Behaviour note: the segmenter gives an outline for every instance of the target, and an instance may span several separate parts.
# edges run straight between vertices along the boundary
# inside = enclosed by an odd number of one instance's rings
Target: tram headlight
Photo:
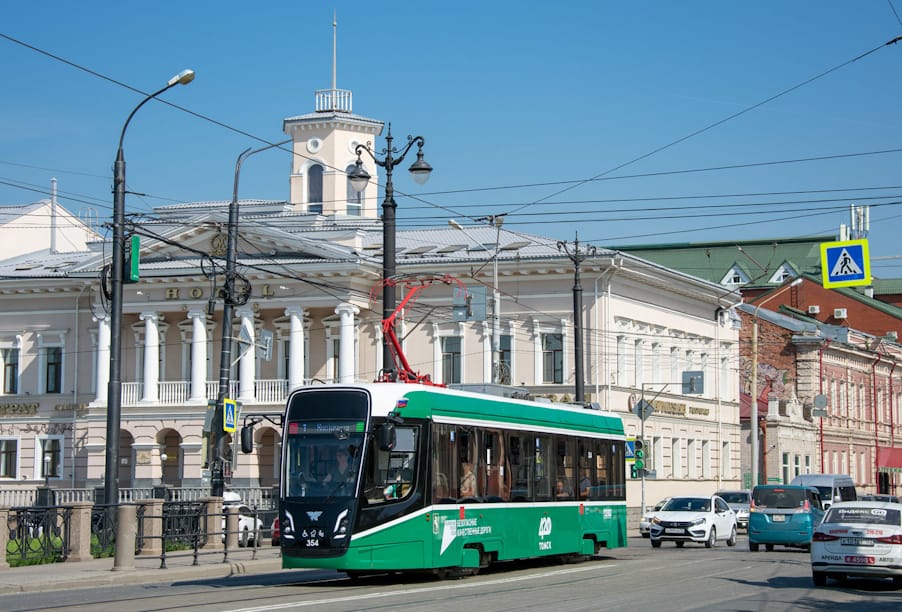
[[[338,539],[346,537],[348,530],[348,508],[338,514],[333,531],[333,538]]]

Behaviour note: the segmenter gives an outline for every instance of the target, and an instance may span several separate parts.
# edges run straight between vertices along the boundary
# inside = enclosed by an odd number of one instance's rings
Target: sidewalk
[[[223,562],[223,553],[199,555],[196,566],[192,556],[174,553],[166,558],[166,569],[160,569],[161,562],[159,557],[135,557],[135,570],[113,570],[114,560],[109,558],[77,562],[68,562],[12,568],[0,570],[0,594],[20,593],[115,585],[130,585],[163,583],[187,580],[224,578],[234,575],[259,574],[281,571],[281,559],[279,547],[264,546],[256,549],[256,559],[252,548],[230,551],[227,562]]]

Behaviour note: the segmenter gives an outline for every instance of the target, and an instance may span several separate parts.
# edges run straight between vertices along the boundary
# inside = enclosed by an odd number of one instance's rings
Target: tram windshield
[[[364,433],[365,424],[363,420],[319,420],[288,421],[286,435],[285,472],[287,497],[325,497],[330,498],[355,496],[356,492],[362,450],[365,438]]]

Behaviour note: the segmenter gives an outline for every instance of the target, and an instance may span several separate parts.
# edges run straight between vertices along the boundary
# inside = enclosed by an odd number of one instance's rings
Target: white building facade
[[[221,287],[228,202],[166,206],[155,210],[157,221],[142,224],[141,281],[125,285],[122,343],[122,411],[119,440],[106,441],[110,340],[109,306],[101,278],[111,248],[96,241],[70,253],[41,250],[0,261],[0,373],[0,489],[48,484],[57,487],[90,488],[102,485],[106,444],[119,444],[119,489],[161,483],[202,487],[208,482],[203,430],[209,402],[217,397],[222,321]],[[239,271],[249,287],[247,303],[235,310],[230,396],[240,401],[242,414],[279,414],[290,390],[305,383],[374,381],[383,368],[380,287],[383,241],[376,166],[362,158],[373,180],[361,197],[349,187],[346,172],[356,160],[355,146],[372,142],[382,133],[383,123],[352,114],[350,92],[335,89],[317,92],[316,112],[284,120],[293,153],[288,202],[240,201]],[[643,425],[631,411],[640,399],[652,400],[656,410],[643,424],[655,477],[647,481],[648,498],[736,487],[740,479],[738,331],[730,314],[738,299],[718,286],[625,254],[601,249],[581,262],[585,399],[624,416],[629,438],[640,436]],[[455,277],[479,300],[478,288],[493,290],[492,256],[497,256],[501,382],[565,402],[575,398],[573,263],[550,238],[476,225],[463,232],[449,227],[397,232],[397,272],[419,280]],[[482,384],[492,380],[492,328],[488,317],[454,318],[454,286],[434,281],[399,317],[398,334],[412,367],[444,384]],[[278,482],[279,430],[267,422],[255,428],[256,453],[236,456],[230,482],[235,486],[270,486]],[[703,388],[683,389],[684,372],[702,373]],[[629,505],[640,505],[639,481],[629,482]],[[270,359],[258,347],[273,338]],[[399,303],[406,293],[403,282],[397,289]]]

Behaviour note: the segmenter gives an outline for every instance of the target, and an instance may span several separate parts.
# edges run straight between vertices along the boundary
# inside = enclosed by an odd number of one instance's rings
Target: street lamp
[[[503,221],[504,214],[480,217],[475,221],[483,221],[496,228],[495,252],[492,257],[493,269],[492,298],[492,324],[491,361],[492,367],[491,382],[497,384],[502,382],[501,370],[500,327],[500,292],[498,280],[498,258],[500,250],[500,232]],[[448,221],[450,226],[463,232],[473,241],[478,243],[461,224],[452,219]]]
[[[751,349],[752,355],[751,380],[751,404],[750,408],[751,442],[750,447],[751,469],[751,483],[753,487],[758,484],[760,459],[759,454],[758,400],[757,393],[758,333],[758,314],[762,305],[778,296],[785,291],[802,283],[804,279],[800,277],[781,288],[757,304],[753,316],[752,339]]]
[[[160,454],[161,468],[161,475],[160,484],[161,486],[165,485],[165,465],[168,459],[168,455],[164,452]]]
[[[45,489],[50,487],[49,486],[50,466],[51,462],[51,458],[49,454],[45,454],[43,458],[44,469]]]
[[[385,156],[381,160],[375,156],[369,144],[356,146],[357,159],[355,168],[347,174],[353,189],[359,193],[365,189],[371,177],[362,166],[361,153],[365,150],[377,165],[386,169],[386,180],[384,189],[383,218],[383,321],[388,320],[394,312],[396,299],[394,285],[385,281],[395,276],[396,270],[395,215],[397,206],[394,200],[393,193],[392,173],[394,168],[401,163],[414,144],[418,146],[416,161],[408,169],[416,183],[423,185],[429,178],[433,169],[423,158],[423,148],[425,141],[422,136],[408,137],[408,142],[398,156],[399,151],[392,146],[391,124],[389,124],[385,148],[380,152]],[[379,379],[387,381],[394,380],[397,374],[392,368],[393,361],[391,345],[387,334],[383,334],[383,371]]]
[[[224,402],[228,397],[230,384],[232,329],[232,317],[233,307],[246,304],[250,294],[249,286],[245,286],[243,291],[236,291],[235,285],[237,261],[237,246],[239,211],[238,190],[241,165],[249,156],[292,142],[291,139],[256,149],[248,148],[238,156],[235,166],[233,184],[233,195],[229,207],[227,235],[226,266],[224,284],[221,294],[224,301],[221,344],[219,387],[212,420],[207,460],[211,469],[211,496],[222,497],[224,490],[224,464],[225,458],[221,456],[221,440],[223,436],[223,420]]]
[[[189,84],[194,78],[195,74],[193,70],[183,70],[168,81],[165,87],[145,97],[129,114],[121,130],[116,159],[114,163],[113,204],[111,285],[110,356],[106,434],[106,442],[104,485],[104,503],[109,504],[118,503],[118,467],[119,433],[121,414],[121,343],[124,259],[124,241],[126,170],[123,148],[123,142],[128,125],[136,113],[145,103],[178,84]]]

